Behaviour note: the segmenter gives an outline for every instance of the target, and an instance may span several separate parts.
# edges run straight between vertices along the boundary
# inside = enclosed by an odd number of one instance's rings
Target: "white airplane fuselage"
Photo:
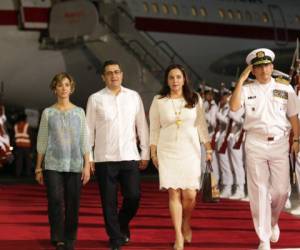
[[[235,79],[237,73],[242,72],[244,65],[245,56],[250,50],[260,47],[265,47],[275,50],[279,69],[286,71],[291,61],[295,46],[296,34],[300,34],[300,5],[297,1],[235,0],[169,1],[148,1],[128,0],[126,9],[134,17],[136,28],[142,31],[148,31],[157,41],[164,41],[172,47],[205,80],[208,85],[218,86],[220,82],[229,82]],[[0,0],[0,45],[1,55],[0,66],[1,70],[0,81],[4,81],[4,99],[6,104],[38,109],[44,108],[54,102],[54,98],[50,91],[49,86],[52,77],[59,72],[66,71],[74,75],[77,82],[77,89],[73,98],[77,104],[84,106],[89,95],[101,88],[99,73],[96,72],[97,68],[82,48],[75,48],[56,50],[41,49],[40,37],[42,29],[21,28],[23,24],[19,17],[20,10],[19,1],[9,0]],[[33,21],[37,13],[32,13]],[[51,11],[50,5],[47,11]]]

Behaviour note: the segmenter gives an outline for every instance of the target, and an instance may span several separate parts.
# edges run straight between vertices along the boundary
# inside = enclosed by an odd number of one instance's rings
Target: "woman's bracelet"
[[[41,173],[43,170],[42,168],[39,168],[35,169],[35,174]]]

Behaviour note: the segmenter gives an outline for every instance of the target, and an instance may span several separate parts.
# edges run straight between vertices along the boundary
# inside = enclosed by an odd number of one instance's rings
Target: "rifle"
[[[294,74],[295,70],[295,64],[297,56],[298,46],[298,37],[297,39],[296,46],[293,56],[292,62],[290,68],[289,77],[290,75],[291,79]]]
[[[233,119],[230,119],[229,122],[229,124],[227,128],[225,137],[223,142],[218,152],[218,153],[223,154],[225,154],[228,144],[228,138],[231,132],[232,127],[233,123]]]

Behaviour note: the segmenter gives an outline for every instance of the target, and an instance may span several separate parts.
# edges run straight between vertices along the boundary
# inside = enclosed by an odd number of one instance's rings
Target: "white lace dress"
[[[202,99],[200,99],[198,104],[193,108],[189,108],[183,107],[186,103],[184,99],[159,98],[159,96],[155,96],[150,108],[150,145],[156,145],[159,165],[159,173],[160,189],[188,189],[199,190],[200,186],[201,165],[201,157],[200,140],[204,143],[210,141],[205,120]],[[180,125],[176,125],[176,120],[181,120]]]

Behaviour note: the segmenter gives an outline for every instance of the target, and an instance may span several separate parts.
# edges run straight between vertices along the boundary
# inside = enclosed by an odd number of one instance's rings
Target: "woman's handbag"
[[[213,173],[213,171],[210,160],[209,162],[208,160],[207,162],[202,184],[202,201],[206,203],[212,203],[219,202],[220,198],[220,193],[216,179]]]

